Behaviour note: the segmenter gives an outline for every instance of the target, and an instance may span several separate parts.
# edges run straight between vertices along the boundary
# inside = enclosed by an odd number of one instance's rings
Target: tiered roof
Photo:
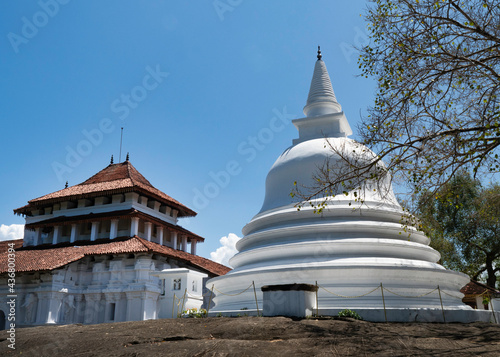
[[[96,174],[80,184],[63,189],[28,201],[28,205],[15,209],[14,213],[30,216],[32,210],[35,210],[46,205],[64,201],[95,197],[130,192],[137,192],[155,199],[162,203],[174,208],[179,211],[178,217],[187,216],[195,216],[196,212],[154,187],[128,160],[124,162],[116,164],[111,164]]]
[[[120,237],[112,239],[80,240],[72,243],[68,242],[22,247],[23,240],[0,242],[0,274],[8,272],[7,244],[13,242],[16,250],[16,272],[33,272],[50,271],[77,261],[87,256],[139,253],[144,252],[165,256],[190,265],[194,268],[213,276],[223,275],[228,272],[229,268],[205,258],[145,240],[137,236],[131,237]],[[157,189],[127,160],[124,162],[110,165],[80,184],[57,191],[28,201],[28,205],[15,209],[15,213],[30,216],[32,211],[59,202],[106,196],[129,192],[135,192],[148,197],[179,211],[178,216],[195,216],[196,213],[176,200]],[[128,217],[139,217],[166,227],[171,231],[186,235],[192,240],[203,241],[203,238],[177,225],[164,221],[132,208],[107,212],[94,213],[71,216],[62,216],[54,217],[32,223],[26,224],[27,229],[50,227],[56,223],[59,225],[90,222]]]

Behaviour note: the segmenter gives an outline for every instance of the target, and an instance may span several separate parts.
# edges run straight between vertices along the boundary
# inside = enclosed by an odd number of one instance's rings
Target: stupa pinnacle
[[[341,112],[341,107],[335,96],[327,69],[322,57],[321,52],[318,45],[318,54],[317,56],[318,60],[316,61],[307,101],[303,111],[307,117],[311,117],[334,113]]]

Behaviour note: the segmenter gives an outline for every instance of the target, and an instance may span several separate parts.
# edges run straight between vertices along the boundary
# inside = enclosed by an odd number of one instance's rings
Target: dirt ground
[[[347,319],[304,319],[295,321],[284,317],[265,318],[259,317],[219,318],[214,317],[201,319],[156,320],[93,325],[46,326],[20,329],[16,330],[16,350],[9,349],[6,331],[0,331],[0,356],[48,356],[52,357],[109,356],[370,356],[500,356],[500,325],[484,323],[461,324],[417,323],[374,323]]]

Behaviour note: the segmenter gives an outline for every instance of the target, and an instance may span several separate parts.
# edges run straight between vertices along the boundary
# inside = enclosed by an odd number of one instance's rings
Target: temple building
[[[291,193],[298,187],[310,188],[316,186],[314,174],[328,163],[327,169],[337,174],[345,173],[349,160],[369,160],[376,155],[366,147],[349,138],[352,133],[349,123],[335,95],[326,66],[319,50],[304,111],[305,117],[293,120],[299,136],[278,158],[267,175],[265,198],[261,209],[242,230],[244,236],[237,244],[238,252],[229,262],[235,268],[227,274],[207,281],[207,288],[220,292],[215,298],[215,306],[210,312],[214,314],[236,315],[243,309],[247,313],[257,313],[258,306],[271,313],[278,310],[281,315],[286,295],[269,293],[270,298],[266,301],[264,291],[278,291],[303,286],[317,288],[317,299],[305,296],[304,301],[310,303],[308,314],[333,315],[344,309],[353,309],[368,321],[459,321],[492,320],[491,312],[473,310],[462,302],[463,295],[459,290],[469,282],[469,276],[449,270],[438,264],[441,255],[429,245],[430,239],[410,224],[401,223],[405,215],[393,192],[390,176],[378,181],[366,181],[359,191],[343,192],[342,187],[331,193],[316,196],[310,201],[301,203],[293,200]],[[326,205],[319,215],[316,210],[326,198]],[[254,284],[256,289],[247,288]],[[290,305],[298,302],[289,300]]]
[[[225,274],[229,268],[196,255],[197,244],[202,243],[204,238],[178,225],[179,218],[196,216],[195,212],[153,186],[130,162],[127,155],[126,161],[108,166],[82,183],[30,200],[27,205],[13,210],[26,218],[24,240],[12,241],[16,246],[15,266],[16,270],[15,292],[17,296],[16,323],[18,327],[48,324],[91,323],[169,318],[188,308],[201,308],[203,301],[203,288],[205,279]],[[7,278],[8,264],[6,242],[2,242],[0,265],[0,327],[5,326],[9,297]]]

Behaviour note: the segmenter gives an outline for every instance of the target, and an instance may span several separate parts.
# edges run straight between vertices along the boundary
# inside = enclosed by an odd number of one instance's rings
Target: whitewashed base
[[[443,323],[443,311],[439,309],[387,309],[387,322],[404,322],[437,323]],[[495,323],[492,311],[486,310],[444,310],[446,323],[463,323],[482,322]],[[356,309],[355,311],[366,321],[375,322],[385,322],[384,309]],[[217,311],[210,311],[209,316],[222,316],[226,317],[249,316],[257,316],[256,308],[247,310]],[[340,309],[319,309],[319,316],[337,316]],[[500,322],[500,312],[495,312],[497,320],[495,321]],[[262,310],[259,310],[259,316],[262,316]],[[315,309],[312,314],[316,314]]]

